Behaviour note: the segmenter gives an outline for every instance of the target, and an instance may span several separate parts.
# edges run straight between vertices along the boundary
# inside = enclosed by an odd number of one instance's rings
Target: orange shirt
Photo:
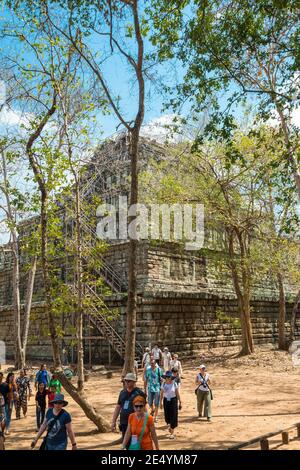
[[[153,450],[152,437],[151,439],[150,429],[154,423],[154,418],[150,415],[148,415],[148,418],[147,422],[141,442],[141,449],[144,450]],[[133,413],[129,415],[128,423],[131,427],[131,431],[132,435],[136,435],[138,440],[142,430],[145,417],[141,419],[137,419],[136,415],[137,414]]]

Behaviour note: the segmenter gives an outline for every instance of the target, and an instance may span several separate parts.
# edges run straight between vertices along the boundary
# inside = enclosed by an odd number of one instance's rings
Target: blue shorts
[[[148,402],[149,406],[152,406],[153,402],[155,407],[158,407],[160,402],[160,392],[154,392],[148,391]]]

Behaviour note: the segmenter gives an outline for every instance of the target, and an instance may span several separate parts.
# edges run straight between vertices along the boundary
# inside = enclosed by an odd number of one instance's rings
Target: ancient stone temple
[[[193,356],[208,348],[239,345],[240,337],[236,297],[229,274],[219,272],[215,262],[216,255],[220,256],[212,242],[216,234],[206,232],[204,248],[197,251],[187,251],[180,243],[144,240],[138,243],[138,301],[137,324],[137,357],[146,345],[157,343],[179,353],[181,357]],[[85,311],[85,363],[121,362],[125,347],[124,338],[128,256],[128,242],[124,240],[113,240],[102,258],[98,274],[110,288],[111,294],[105,298],[105,307],[108,313],[115,308],[120,314],[112,321],[102,312],[95,312],[93,307]],[[92,161],[88,164],[81,191],[82,198],[88,198],[93,194],[98,194],[106,203],[117,204],[119,195],[128,195],[130,168],[126,136],[122,135],[104,143],[96,150]],[[278,293],[276,285],[267,277],[256,284],[251,301],[254,338],[256,343],[273,343],[277,341]],[[13,356],[13,345],[12,284],[11,261],[8,245],[0,250],[0,339],[6,342],[8,356]],[[50,360],[52,356],[43,304],[42,284],[41,275],[36,276],[28,350],[28,357],[40,360]],[[167,157],[168,149],[164,146],[148,139],[142,138],[140,144],[140,168],[146,168],[150,159],[159,161]],[[61,326],[63,333],[60,346],[67,351],[69,361],[74,362],[76,357],[73,333],[67,328],[73,318],[61,316]],[[294,289],[289,287],[287,309],[287,322],[291,312]],[[82,228],[95,238],[97,228],[84,221]],[[72,220],[65,220],[66,237],[72,237]],[[20,227],[21,232],[33,222],[29,220]],[[88,294],[97,297],[98,293],[89,287]],[[22,285],[23,302],[26,285]]]

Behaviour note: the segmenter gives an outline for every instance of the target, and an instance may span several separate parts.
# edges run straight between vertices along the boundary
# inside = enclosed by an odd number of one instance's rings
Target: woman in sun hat
[[[201,364],[199,368],[200,372],[197,374],[195,382],[197,386],[196,391],[197,399],[197,403],[198,417],[202,417],[203,403],[204,405],[204,415],[210,423],[212,417],[211,404],[212,394],[210,388],[210,374],[207,373],[205,364]]]
[[[62,408],[67,407],[68,402],[64,400],[64,395],[60,394],[56,394],[54,399],[50,402],[54,405],[54,408],[49,408],[44,421],[36,437],[32,442],[31,447],[33,449],[39,439],[47,428],[47,434],[40,449],[43,450],[67,450],[67,440],[68,435],[72,444],[72,450],[77,450],[77,447],[74,433],[72,427],[70,414]]]
[[[164,414],[166,423],[169,427],[170,439],[175,439],[174,430],[178,425],[178,403],[181,410],[182,404],[178,386],[174,380],[175,378],[170,370],[164,375],[162,376],[165,380],[161,387],[161,402],[160,406],[164,408]]]
[[[156,450],[159,450],[159,446],[154,424],[154,418],[145,411],[146,401],[143,396],[138,395],[133,400],[134,413],[130,414],[127,428],[122,445],[123,450],[127,448],[130,440],[129,450],[153,450],[153,442]]]

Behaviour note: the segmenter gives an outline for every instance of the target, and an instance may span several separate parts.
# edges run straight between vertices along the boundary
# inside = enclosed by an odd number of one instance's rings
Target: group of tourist
[[[111,429],[115,432],[119,417],[119,429],[122,434],[122,449],[137,450],[159,450],[159,445],[155,425],[158,421],[158,415],[160,407],[164,412],[164,418],[167,425],[170,439],[175,439],[175,430],[178,425],[178,411],[182,409],[182,402],[180,393],[181,381],[183,377],[182,367],[177,354],[171,354],[166,346],[161,350],[156,344],[152,349],[146,348],[142,359],[143,381],[143,389],[137,386],[137,363],[134,368],[135,373],[129,373],[122,379],[123,385],[113,415]],[[65,450],[67,446],[68,435],[72,444],[72,451],[77,449],[74,432],[73,432],[70,414],[64,409],[68,404],[61,393],[62,384],[54,370],[48,372],[46,365],[42,364],[34,379],[36,391],[35,395],[37,434],[31,445],[32,450],[36,445],[39,439],[47,429],[47,433],[39,449],[46,450]],[[28,402],[33,395],[30,380],[24,368],[17,379],[12,371],[7,375],[6,380],[0,371],[0,451],[4,438],[4,433],[9,434],[13,405],[16,411],[16,419],[21,419],[21,411],[26,418]],[[210,423],[212,416],[211,408],[212,392],[210,386],[210,375],[207,371],[205,365],[201,364],[195,380],[196,388],[198,418],[205,416]],[[46,405],[48,399],[48,410]]]
[[[53,369],[49,372],[45,364],[42,364],[39,371],[36,374],[34,382],[36,391],[35,395],[36,413],[36,422],[38,434],[31,444],[31,448],[35,447],[38,440],[47,428],[47,434],[43,441],[41,448],[43,450],[63,450],[67,448],[67,434],[70,438],[72,443],[72,449],[76,451],[76,445],[75,438],[71,423],[71,417],[63,408],[68,404],[61,393],[62,385]],[[25,418],[27,415],[27,410],[29,399],[33,396],[30,377],[28,377],[26,369],[22,369],[18,378],[15,378],[15,374],[11,371],[4,380],[3,372],[0,372],[0,450],[4,448],[4,434],[9,434],[13,407],[15,407],[16,413],[16,419],[21,419],[21,409]]]
[[[23,368],[20,372],[19,378],[15,378],[15,374],[13,372],[9,372],[5,380],[2,372],[0,372],[0,395],[1,413],[0,411],[1,419],[1,433],[10,434],[10,429],[12,413],[14,406],[16,413],[16,419],[21,419],[21,409],[25,418],[27,415],[28,402],[32,394],[30,379],[27,374],[27,370]]]
[[[142,361],[144,390],[136,386],[138,376],[134,373],[128,373],[123,380],[124,388],[120,392],[117,404],[113,415],[111,429],[115,432],[118,416],[120,420],[119,428],[122,434],[122,449],[137,450],[146,450],[159,449],[155,426],[158,421],[159,408],[164,409],[164,418],[168,428],[170,439],[175,439],[174,432],[178,425],[178,411],[182,409],[182,402],[180,394],[180,390],[182,375],[182,367],[177,354],[171,354],[168,348],[160,349],[156,344],[153,349],[146,348]],[[210,376],[207,372],[204,364],[202,364],[195,379],[198,417],[205,416],[210,423],[211,419],[211,408],[212,392],[210,388]],[[149,411],[146,409],[148,401]]]

